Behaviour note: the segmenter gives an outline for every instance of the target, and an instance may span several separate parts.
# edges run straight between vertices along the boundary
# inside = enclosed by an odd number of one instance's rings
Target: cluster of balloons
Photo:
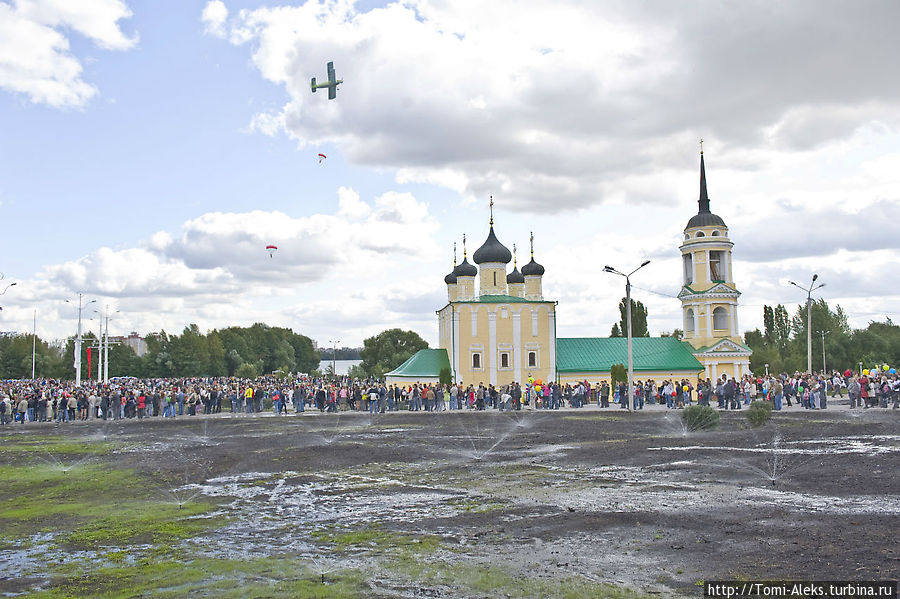
[[[877,365],[870,369],[863,369],[862,374],[866,376],[873,375],[878,375],[879,371],[888,373],[892,375],[897,374],[897,369],[891,367],[887,364],[883,364],[880,369]]]

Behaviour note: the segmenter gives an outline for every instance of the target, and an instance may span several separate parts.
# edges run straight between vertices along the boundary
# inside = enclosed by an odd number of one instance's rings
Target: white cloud
[[[118,22],[132,15],[123,0],[15,0],[12,4],[0,2],[0,88],[25,95],[33,102],[58,107],[81,107],[97,93],[96,87],[82,80],[82,64],[70,51],[69,38],[61,32],[70,29],[91,40],[103,50],[124,50],[132,48],[137,42],[137,36],[129,37],[122,32]]]
[[[204,25],[205,32],[215,36],[224,38],[226,34],[225,24],[228,16],[228,10],[225,4],[220,0],[210,0],[203,9],[201,16],[201,20]]]
[[[340,0],[241,11],[230,23],[229,40],[253,46],[253,62],[265,79],[283,86],[291,98],[280,111],[284,130],[302,144],[335,143],[350,162],[396,170],[396,181],[439,184],[471,198],[504,192],[515,209],[546,213],[615,201],[661,204],[667,201],[663,192],[647,193],[640,184],[661,171],[684,169],[701,135],[717,149],[722,167],[753,173],[766,161],[753,151],[802,153],[846,140],[873,123],[895,132],[900,126],[900,116],[894,106],[900,80],[885,79],[900,43],[890,24],[900,19],[900,5],[886,1],[867,4],[867,12],[845,4],[790,3],[766,10],[751,2],[725,10],[716,2],[698,2],[686,7],[662,4],[498,1],[489,3],[413,0],[359,13],[352,2]],[[308,78],[321,75],[330,60],[345,81],[335,102],[309,92]],[[258,126],[274,117],[254,117],[257,128],[270,135],[275,128]]]

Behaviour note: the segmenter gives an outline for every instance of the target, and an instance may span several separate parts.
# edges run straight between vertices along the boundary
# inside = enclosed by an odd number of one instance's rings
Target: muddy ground
[[[237,596],[280,595],[284,579],[320,584],[322,589],[285,591],[287,595],[391,597],[601,596],[700,597],[699,581],[721,579],[897,579],[900,570],[896,531],[900,530],[900,414],[890,410],[799,411],[777,414],[764,427],[750,428],[743,412],[723,413],[716,431],[687,432],[678,413],[657,409],[635,413],[593,409],[546,412],[357,413],[203,417],[8,427],[0,429],[3,463],[65,470],[65,476],[91,478],[96,468],[125,470],[140,478],[134,491],[150,512],[164,505],[174,508],[171,519],[202,522],[188,534],[136,534],[119,539],[69,534],[85,524],[77,515],[20,523],[11,496],[0,510],[0,592],[26,594],[42,591],[47,596],[186,596],[222,596],[210,580],[230,579]],[[214,559],[232,564],[284,559],[299,568],[280,575],[280,566],[252,576],[241,568],[184,580],[180,586],[147,580],[130,590],[81,572],[80,587],[50,562],[83,562],[88,573],[99,562],[115,566],[109,577],[158,564],[160,553],[188,556],[201,571]],[[248,579],[263,586],[241,593]],[[202,505],[184,516],[178,511],[186,505]],[[61,438],[78,442],[78,450],[59,443]]]

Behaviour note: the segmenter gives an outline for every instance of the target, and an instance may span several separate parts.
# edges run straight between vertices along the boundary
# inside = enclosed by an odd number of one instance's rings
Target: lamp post
[[[102,350],[104,355],[103,359],[104,363],[103,382],[108,384],[109,378],[109,344],[110,346],[109,337],[109,307],[107,304],[106,309],[105,324],[104,349]],[[115,310],[114,313],[119,313],[119,310]]]
[[[75,383],[76,387],[80,387],[81,383],[81,360],[82,338],[82,311],[87,306],[83,304],[83,293],[78,293],[78,314],[77,333],[75,341],[75,359],[74,364],[76,379]],[[68,303],[74,304],[75,303],[67,299],[65,301]],[[94,303],[97,301],[92,299],[88,304]]]
[[[823,370],[823,376],[826,371],[826,364],[825,341],[825,334],[831,332],[827,330],[823,330],[821,331],[817,331],[817,334],[821,334],[822,340],[822,348]]]
[[[767,362],[765,365],[766,376],[768,377],[769,375],[769,365]]]
[[[328,341],[332,344],[333,351],[332,352],[333,369],[332,373],[333,377],[337,377],[336,370],[336,344],[341,342],[339,340],[332,340]]]
[[[0,293],[0,295],[4,295],[11,287],[16,285],[17,283],[18,282],[13,282],[8,284],[7,284]],[[0,280],[4,279],[4,274],[0,273]],[[2,310],[2,307],[0,307],[0,310]]]
[[[633,362],[632,339],[632,320],[631,297],[631,288],[630,277],[643,267],[650,263],[650,260],[646,260],[642,264],[627,275],[608,265],[603,268],[604,272],[620,275],[626,278],[626,313],[627,335],[627,359],[628,363],[627,382],[627,400],[628,404],[627,409],[631,410],[633,402]]]
[[[33,313],[33,335],[32,358],[32,362],[31,379],[34,380],[35,378],[35,361],[36,339],[36,307]]]
[[[807,372],[812,375],[812,352],[811,345],[812,341],[811,318],[811,292],[826,286],[823,282],[818,285],[815,285],[818,275],[817,274],[813,274],[811,282],[808,288],[803,287],[793,281],[789,281],[790,284],[799,288],[807,293],[807,313],[808,319],[807,325],[808,339],[808,365]]]

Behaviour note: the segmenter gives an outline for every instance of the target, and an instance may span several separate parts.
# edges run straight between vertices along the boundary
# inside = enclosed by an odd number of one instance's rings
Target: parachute
[[[272,258],[274,254],[278,249],[278,247],[274,245],[266,245],[266,250],[269,254],[270,258]]]
[[[319,153],[318,156],[318,162],[321,164],[327,157],[325,154]]]

